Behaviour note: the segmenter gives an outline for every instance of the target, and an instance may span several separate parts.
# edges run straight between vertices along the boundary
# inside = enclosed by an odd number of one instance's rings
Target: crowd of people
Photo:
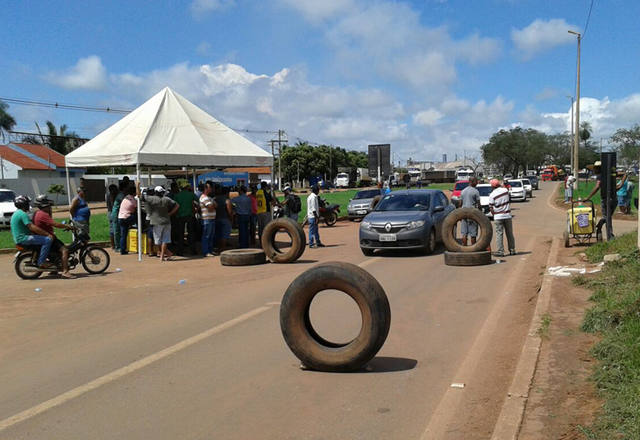
[[[188,249],[189,254],[210,257],[232,247],[231,233],[234,228],[238,231],[237,247],[247,248],[259,245],[264,229],[273,217],[273,207],[278,206],[285,216],[297,222],[301,210],[299,197],[293,193],[289,186],[284,187],[284,200],[278,200],[271,190],[269,183],[262,182],[246,187],[242,185],[235,188],[226,187],[211,181],[202,182],[194,189],[188,182],[179,187],[177,182],[172,182],[168,191],[162,185],[142,190],[127,179],[123,179],[118,186],[110,185],[108,189],[107,206],[109,215],[111,247],[122,254],[128,254],[128,232],[137,222],[137,204],[139,199],[143,213],[143,229],[148,238],[147,255],[160,257],[162,261],[170,260],[174,255],[183,256]]]

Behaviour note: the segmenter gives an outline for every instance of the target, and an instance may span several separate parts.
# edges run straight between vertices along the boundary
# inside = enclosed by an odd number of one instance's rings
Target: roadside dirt
[[[526,408],[519,436],[519,440],[557,439],[570,440],[586,438],[579,427],[590,424],[601,405],[593,385],[589,380],[595,360],[590,356],[590,349],[597,340],[595,336],[581,331],[580,327],[585,311],[590,305],[589,299],[591,291],[573,286],[570,277],[553,279],[553,289],[548,316],[549,328],[540,330],[543,338],[540,356]],[[585,263],[581,261],[578,255],[580,247],[561,248],[558,257],[558,265],[584,267]]]

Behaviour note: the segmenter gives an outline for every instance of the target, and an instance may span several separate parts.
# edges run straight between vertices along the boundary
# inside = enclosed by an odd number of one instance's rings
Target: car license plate
[[[393,242],[397,241],[397,238],[396,234],[380,234],[379,237],[379,241],[382,242]]]
[[[365,210],[358,210],[357,209],[356,214],[361,215],[366,215],[367,213],[367,211]]]

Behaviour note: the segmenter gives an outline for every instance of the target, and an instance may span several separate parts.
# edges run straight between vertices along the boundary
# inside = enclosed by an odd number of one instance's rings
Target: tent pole
[[[140,197],[136,196],[137,200],[137,241],[138,257],[138,261],[142,261],[142,223],[141,206],[141,202]],[[141,180],[140,165],[138,162],[136,165],[136,169],[137,183],[139,187]]]
[[[194,193],[195,193],[197,189],[196,176],[196,169],[194,168],[192,169],[193,173],[193,188],[192,186]]]
[[[71,195],[70,180],[69,171],[67,166],[65,166],[66,176],[67,192],[68,198],[68,202],[69,208],[71,205]]]
[[[148,168],[148,185],[146,185],[150,188],[152,185],[152,179],[151,168]]]

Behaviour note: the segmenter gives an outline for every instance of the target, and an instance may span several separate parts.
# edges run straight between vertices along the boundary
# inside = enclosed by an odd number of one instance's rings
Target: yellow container
[[[571,226],[569,233],[583,235],[594,233],[594,221],[592,208],[585,206],[576,206],[572,209],[567,210],[567,215],[569,223]]]
[[[137,229],[129,229],[127,241],[127,246],[128,252],[138,252]],[[142,239],[142,253],[147,254],[147,238],[145,234],[143,234]]]

